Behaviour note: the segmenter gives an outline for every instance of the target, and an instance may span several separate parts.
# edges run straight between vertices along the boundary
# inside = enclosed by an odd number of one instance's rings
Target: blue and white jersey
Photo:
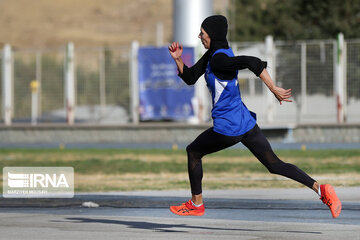
[[[225,80],[220,79],[215,76],[210,66],[210,60],[205,71],[205,78],[207,85],[212,97],[212,102],[213,106],[212,111],[212,117],[214,124],[214,131],[227,136],[239,136],[249,131],[255,126],[256,122],[255,114],[249,111],[242,101],[237,79],[237,77],[233,79]],[[213,55],[213,56],[218,53],[224,53],[230,57],[234,56],[232,49],[218,49]]]

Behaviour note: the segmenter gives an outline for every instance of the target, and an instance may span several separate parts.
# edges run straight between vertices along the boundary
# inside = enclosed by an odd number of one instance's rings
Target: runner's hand
[[[169,52],[172,58],[175,60],[181,57],[183,52],[183,46],[177,42],[174,42],[168,47],[169,51]]]
[[[291,93],[292,89],[287,89],[287,90],[280,87],[275,87],[272,92],[273,92],[273,93],[280,103],[281,106],[282,102],[283,101],[288,102],[292,102],[292,100],[288,99],[291,97]]]

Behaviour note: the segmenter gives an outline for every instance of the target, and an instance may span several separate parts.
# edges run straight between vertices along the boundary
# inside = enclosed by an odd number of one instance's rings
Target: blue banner
[[[194,88],[185,84],[182,79],[177,76],[178,72],[177,67],[170,55],[167,47],[156,48],[154,47],[144,47],[139,49],[138,56],[139,95],[140,97],[140,120],[185,120],[195,115],[192,107],[191,100],[194,96]],[[194,48],[184,48],[182,58],[184,62],[187,66],[192,66],[194,63]]]

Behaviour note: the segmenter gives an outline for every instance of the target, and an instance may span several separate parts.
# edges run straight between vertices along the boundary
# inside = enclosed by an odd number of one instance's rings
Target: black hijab
[[[217,50],[223,48],[227,49],[229,48],[228,43],[226,37],[228,29],[227,18],[221,15],[214,15],[208,17],[202,22],[201,26],[209,36],[211,40],[210,45],[210,56]]]

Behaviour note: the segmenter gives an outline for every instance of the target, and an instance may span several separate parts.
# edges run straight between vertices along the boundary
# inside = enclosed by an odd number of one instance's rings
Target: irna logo
[[[64,187],[69,188],[69,185],[66,179],[65,174],[61,174],[59,175],[55,174],[49,175],[51,174],[43,174],[39,173],[31,174],[20,174],[12,173],[8,172],[8,186],[12,188],[35,188],[39,187],[46,188],[50,186],[55,188]]]
[[[5,167],[3,170],[3,196],[10,198],[60,198],[73,197],[74,193],[74,171],[72,167]]]

